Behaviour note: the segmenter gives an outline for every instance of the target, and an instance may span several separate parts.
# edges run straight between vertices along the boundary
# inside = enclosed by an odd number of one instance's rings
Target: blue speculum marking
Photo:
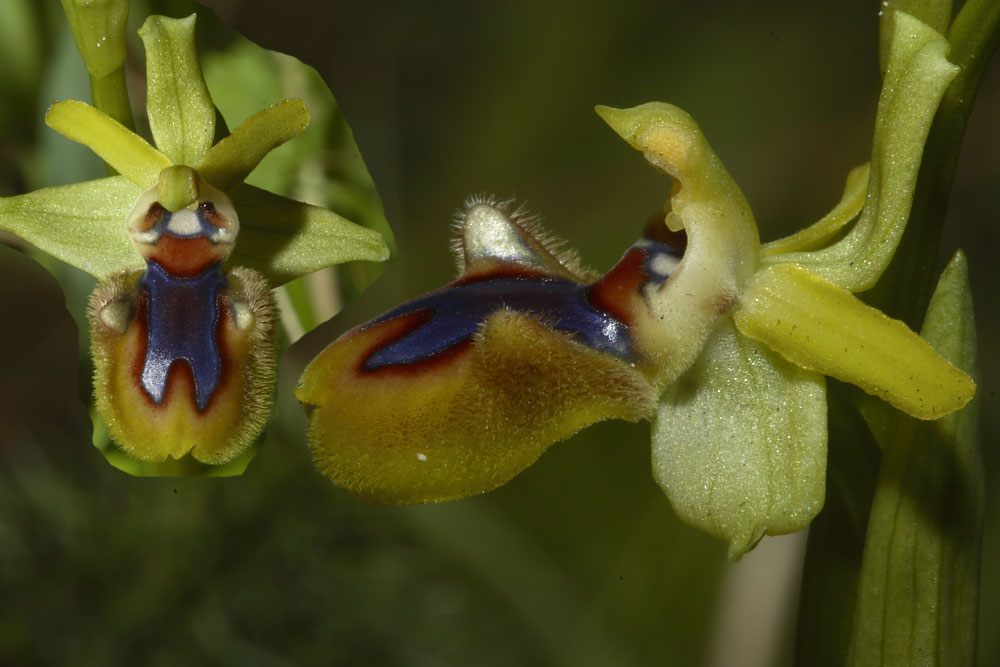
[[[567,333],[592,348],[626,359],[633,358],[632,341],[627,327],[622,321],[595,307],[588,300],[589,285],[558,279],[495,279],[457,285],[424,296],[401,306],[374,320],[372,325],[406,314],[429,311],[428,320],[403,336],[373,352],[363,363],[364,370],[375,370],[384,367],[409,364],[429,358],[470,338],[490,315],[503,309],[529,313],[538,318],[549,328]]]
[[[468,340],[492,314],[504,309],[527,313],[537,318],[548,328],[570,334],[576,340],[594,349],[630,361],[635,361],[634,343],[628,325],[616,316],[597,306],[591,296],[596,284],[583,284],[559,278],[522,277],[518,278],[495,278],[463,283],[438,290],[394,309],[372,321],[369,327],[404,315],[422,313],[428,315],[424,322],[371,353],[361,365],[364,370],[373,371],[381,368],[406,365],[428,359]],[[683,256],[684,247],[647,236],[642,237],[632,249],[642,252],[642,260],[637,266],[628,262],[629,252],[609,274],[641,288],[650,283],[662,285],[671,275]]]
[[[194,380],[196,404],[200,411],[206,407],[220,380],[221,362],[217,336],[219,313],[217,298],[225,283],[220,263],[213,264],[194,277],[178,277],[170,274],[155,261],[149,261],[140,286],[146,289],[149,297],[147,347],[141,378],[143,388],[158,406],[163,400],[170,368],[175,361],[186,361],[190,366]]]

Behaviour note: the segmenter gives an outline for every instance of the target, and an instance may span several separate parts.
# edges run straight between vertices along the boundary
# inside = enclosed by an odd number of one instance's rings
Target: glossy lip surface
[[[569,333],[588,346],[629,360],[633,355],[632,342],[625,323],[592,305],[587,297],[590,286],[559,279],[529,280],[494,279],[454,286],[430,294],[395,309],[373,321],[370,326],[410,313],[431,310],[431,316],[413,329],[369,355],[362,365],[363,370],[373,371],[385,367],[414,363],[440,353],[472,337],[492,313],[505,309],[531,313],[539,317],[551,328]]]
[[[221,372],[221,359],[217,335],[219,317],[218,296],[226,284],[219,263],[213,265],[195,277],[184,278],[171,275],[156,262],[151,262],[140,284],[148,291],[151,306],[148,310],[148,342],[141,378],[143,388],[157,405],[163,402],[168,377],[175,362],[184,361],[190,366],[194,378],[196,403],[199,410],[204,410],[218,385]]]
[[[537,317],[549,328],[570,334],[580,342],[594,349],[628,361],[636,361],[635,351],[626,310],[603,307],[610,280],[634,287],[663,284],[677,266],[684,251],[665,242],[643,237],[604,278],[590,285],[553,277],[483,277],[471,282],[460,282],[407,303],[372,321],[366,328],[404,315],[422,312],[427,314],[404,333],[367,356],[360,368],[371,372],[385,367],[411,364],[428,359],[470,339],[491,314],[504,309],[528,313]]]

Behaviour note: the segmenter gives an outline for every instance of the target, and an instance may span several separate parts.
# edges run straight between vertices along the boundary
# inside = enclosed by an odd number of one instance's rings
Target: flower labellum
[[[98,286],[91,298],[89,314],[95,365],[95,391],[97,407],[114,439],[130,454],[140,460],[163,461],[168,455],[178,459],[189,452],[202,463],[223,463],[242,451],[258,436],[269,415],[276,368],[274,332],[275,308],[266,279],[246,267],[224,272],[222,263],[230,254],[238,232],[238,218],[229,197],[201,179],[188,167],[171,167],[163,171],[158,184],[140,196],[126,222],[132,241],[148,266],[145,271],[120,273]],[[178,189],[193,199],[172,211],[161,202],[174,200]]]
[[[385,314],[333,341],[304,371],[296,395],[310,414],[309,438],[318,466],[347,491],[364,500],[390,504],[447,500],[495,489],[533,462],[549,445],[602,418],[651,419],[653,474],[683,520],[727,542],[734,559],[753,547],[765,534],[791,533],[805,527],[824,505],[826,471],[826,374],[855,384],[912,417],[935,420],[964,406],[976,391],[973,381],[903,323],[889,318],[851,294],[873,286],[891,258],[907,221],[922,146],[941,95],[957,69],[946,60],[945,38],[910,16],[900,13],[878,114],[872,164],[851,172],[843,200],[821,221],[787,239],[761,246],[749,204],[689,114],[667,103],[648,103],[629,109],[596,108],[601,118],[674,185],[664,213],[603,277],[580,270],[573,257],[560,256],[522,215],[490,200],[472,200],[460,216],[459,279]]]
[[[46,115],[47,125],[91,149],[118,175],[83,183],[47,188],[0,200],[0,229],[17,234],[40,250],[88,272],[101,281],[91,296],[89,312],[96,409],[114,442],[134,459],[155,463],[190,456],[200,463],[223,464],[239,456],[259,437],[270,415],[276,370],[275,311],[270,288],[319,269],[350,260],[385,261],[389,251],[381,234],[350,222],[330,210],[280,197],[242,182],[272,149],[298,136],[311,120],[302,99],[286,99],[252,115],[216,143],[217,111],[204,79],[195,45],[195,15],[182,19],[150,16],[138,31],[146,48],[147,112],[155,146],[98,108],[72,99],[53,104]]]
[[[385,504],[416,503],[452,499],[492,490],[528,466],[551,444],[596,421],[613,417],[634,421],[647,416],[655,405],[656,393],[643,367],[646,356],[632,332],[638,318],[647,316],[641,307],[643,290],[655,291],[670,277],[684,251],[685,237],[659,226],[657,236],[644,236],[612,271],[600,279],[579,267],[572,255],[560,254],[532,221],[506,203],[473,198],[462,212],[457,246],[462,273],[457,281],[401,306],[348,333],[325,349],[306,369],[295,396],[310,410],[310,440],[318,467],[361,500]]]

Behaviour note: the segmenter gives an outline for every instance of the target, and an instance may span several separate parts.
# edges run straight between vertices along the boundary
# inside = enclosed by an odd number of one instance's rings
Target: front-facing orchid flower
[[[460,216],[459,280],[356,328],[328,347],[305,371],[296,396],[310,409],[310,438],[318,465],[336,482],[361,499],[383,503],[415,503],[456,498],[497,488],[533,462],[547,446],[602,418],[651,419],[654,475],[683,519],[726,541],[734,558],[751,548],[763,535],[793,532],[807,525],[824,504],[827,436],[825,374],[852,383],[913,417],[935,419],[964,406],[976,390],[971,380],[910,329],[860,301],[852,293],[870,288],[886,268],[905,226],[924,141],[940,97],[956,70],[945,58],[947,41],[918,20],[899,13],[877,119],[872,164],[851,172],[844,198],[824,220],[789,238],[761,246],[750,207],[693,120],[678,108],[657,102],[626,110],[598,107],[602,119],[674,182],[664,215],[605,276],[592,276],[536,232],[523,215],[491,200],[473,199]]]
[[[126,453],[145,462],[191,455],[200,462],[216,464],[232,460],[259,436],[269,416],[275,373],[274,307],[269,288],[332,264],[353,260],[385,260],[389,253],[382,237],[325,209],[290,200],[242,183],[269,151],[304,131],[310,119],[303,101],[289,99],[254,114],[229,134],[217,126],[217,112],[202,74],[194,43],[195,15],[182,20],[151,16],[139,31],[146,49],[147,111],[155,147],[97,108],[74,100],[54,103],[45,118],[50,127],[94,150],[119,175],[0,199],[0,229],[10,230],[49,254],[87,271],[102,281],[91,297],[90,316],[97,408],[112,437]]]

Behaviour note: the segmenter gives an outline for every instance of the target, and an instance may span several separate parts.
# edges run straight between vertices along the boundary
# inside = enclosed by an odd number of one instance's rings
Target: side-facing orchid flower
[[[203,77],[194,45],[195,15],[182,20],[151,16],[139,31],[146,49],[148,119],[156,147],[95,107],[73,100],[53,104],[46,116],[47,125],[91,149],[121,175],[0,199],[0,229],[10,230],[44,251],[101,279],[91,298],[89,311],[97,409],[114,441],[128,454],[146,462],[191,456],[198,461],[219,465],[236,457],[259,436],[270,414],[276,365],[275,310],[269,288],[326,266],[350,260],[385,260],[389,254],[382,236],[324,209],[287,199],[242,183],[269,151],[304,131],[310,119],[303,101],[290,99],[252,115],[228,135],[216,126],[217,112]]]
[[[583,270],[520,213],[488,199],[471,200],[460,215],[457,248],[461,273],[455,282],[399,307],[343,335],[309,364],[296,395],[310,411],[310,441],[318,466],[339,485],[363,500],[391,504],[449,500],[497,488],[532,463],[549,445],[602,418],[652,419],[653,473],[683,519],[728,542],[734,558],[751,548],[763,535],[799,531],[817,514],[824,501],[827,432],[824,374],[852,383],[916,418],[934,419],[960,408],[973,396],[975,385],[909,328],[861,302],[851,293],[871,288],[886,267],[905,227],[924,140],[942,92],[956,71],[945,59],[946,40],[917,20],[900,13],[877,117],[872,164],[851,172],[843,200],[821,221],[790,238],[761,246],[748,203],[691,118],[678,108],[657,102],[626,110],[598,107],[602,119],[674,183],[664,213],[609,272],[600,277]]]

